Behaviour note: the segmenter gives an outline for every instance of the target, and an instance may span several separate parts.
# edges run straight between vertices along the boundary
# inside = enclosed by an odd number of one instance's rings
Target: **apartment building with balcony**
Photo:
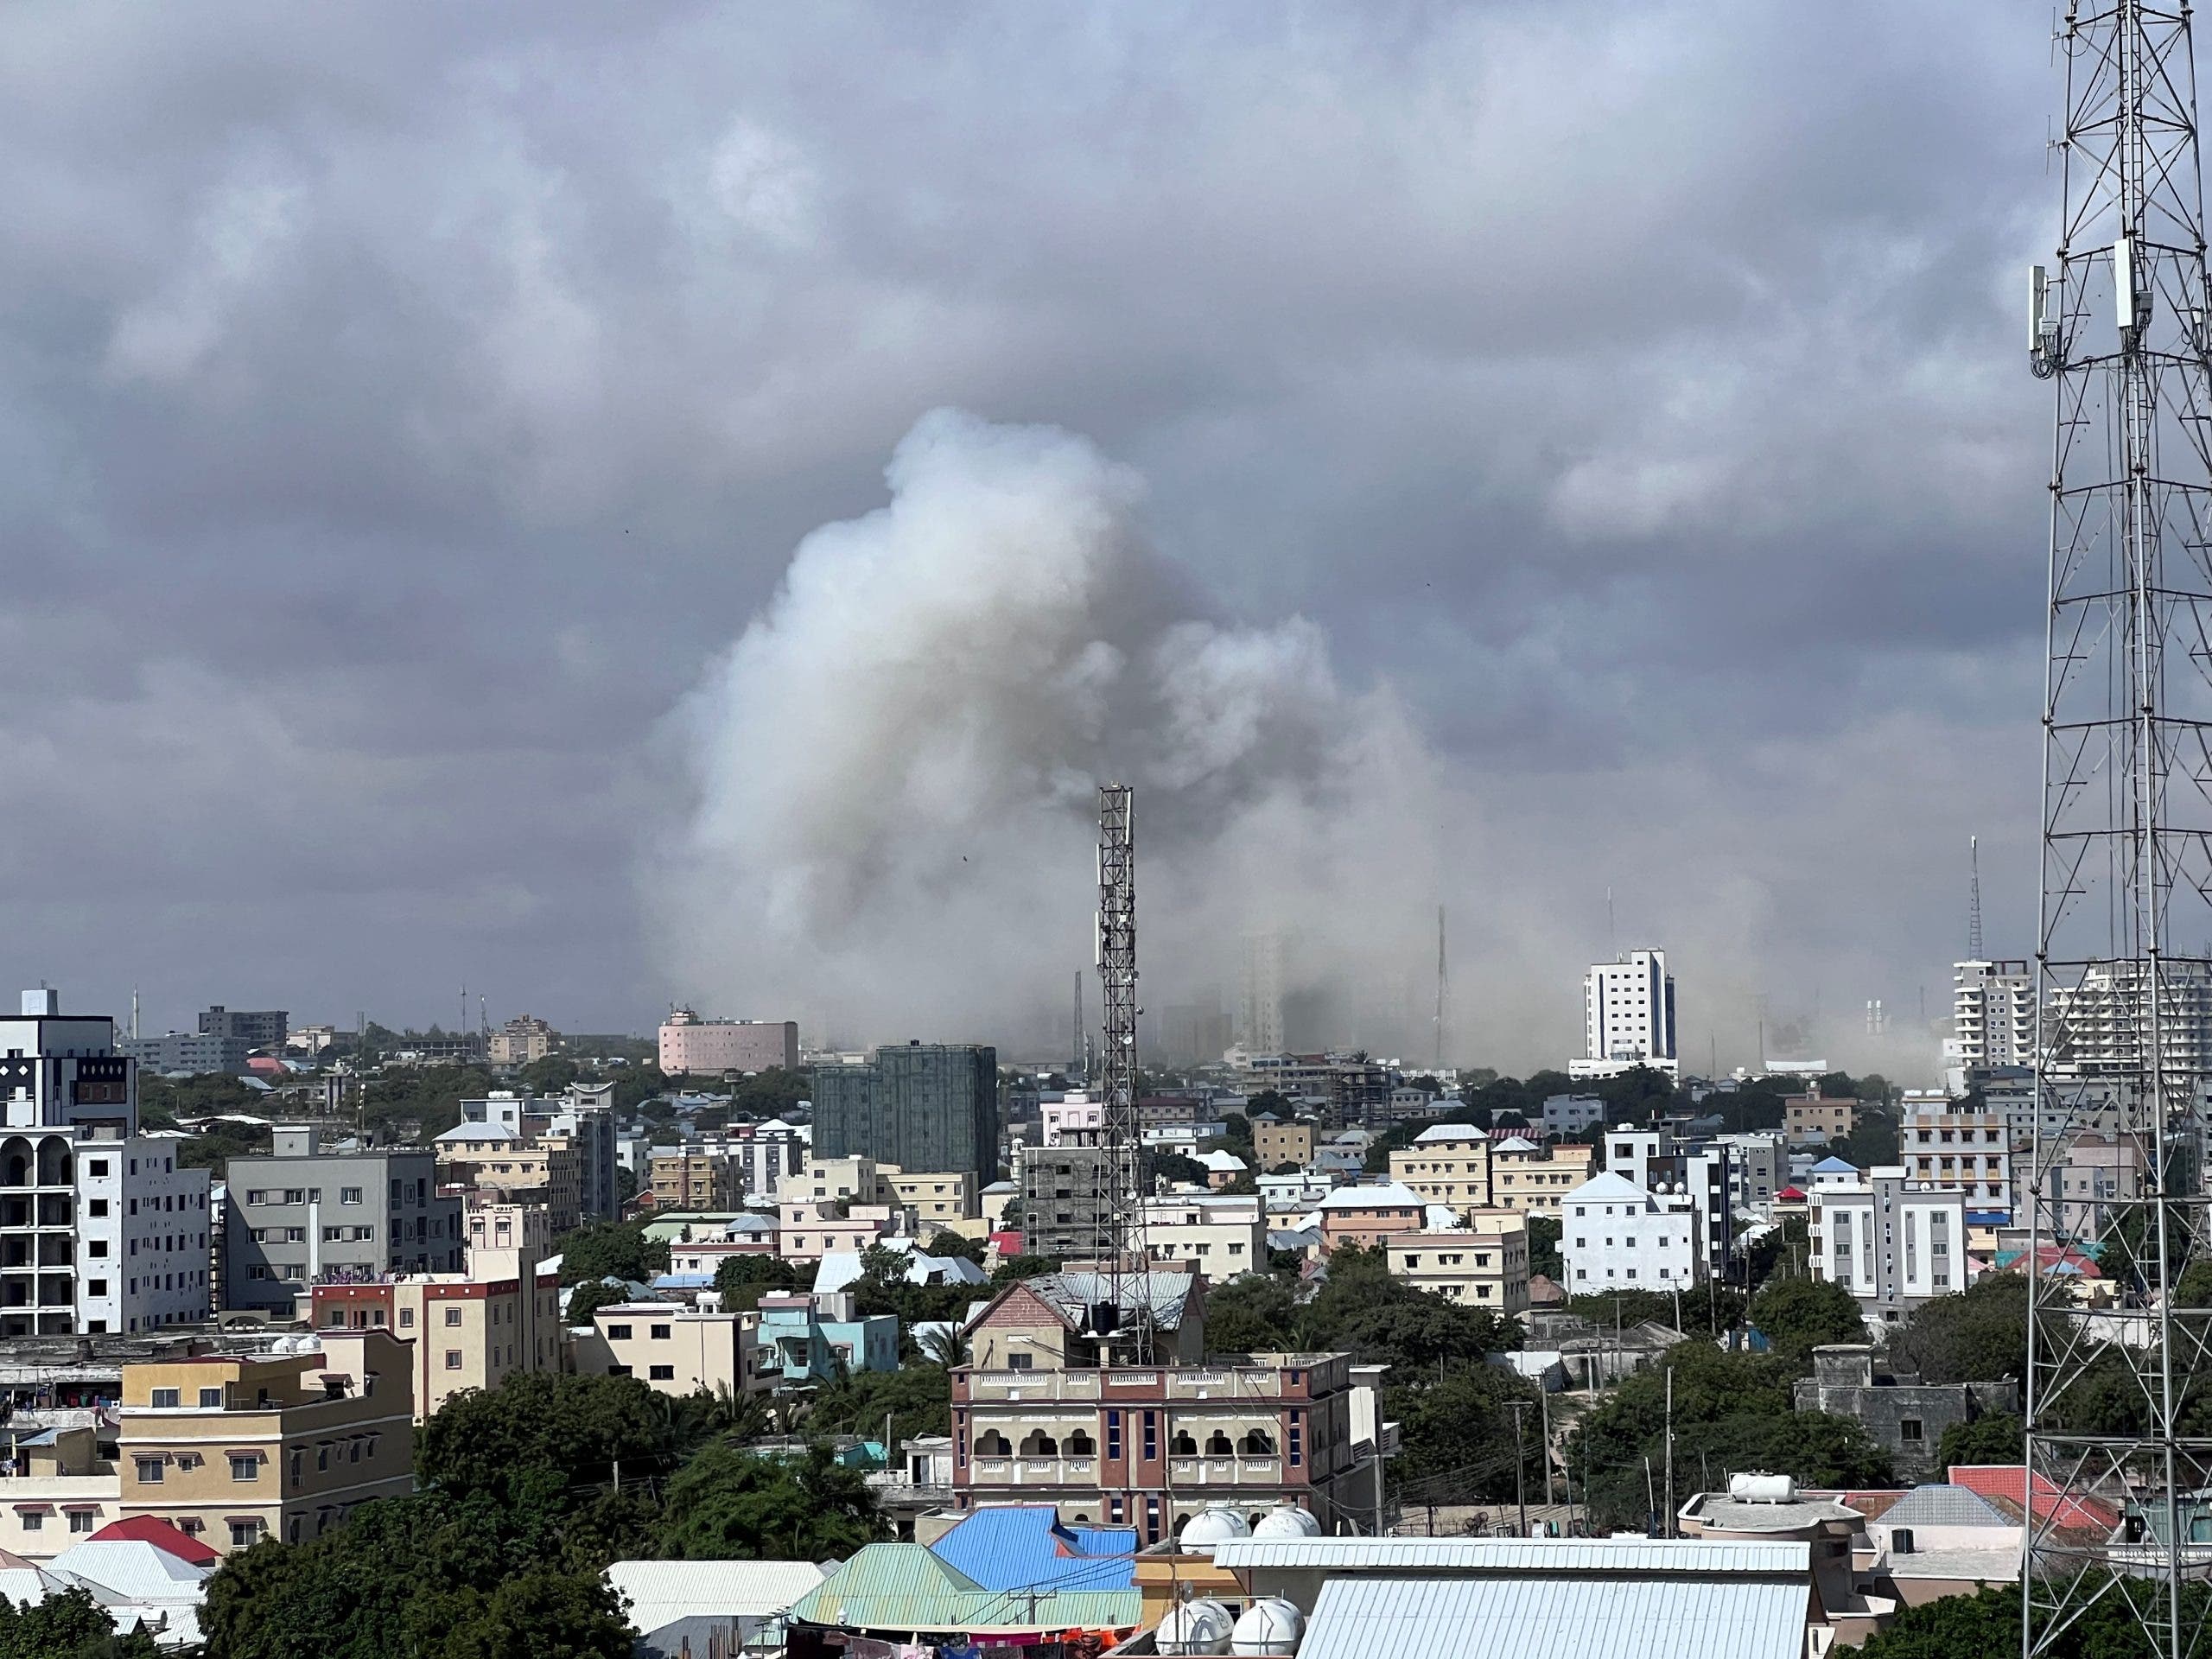
[[[736,1167],[728,1153],[689,1146],[654,1147],[649,1155],[641,1198],[656,1210],[683,1211],[724,1211],[734,1207],[737,1196]]]
[[[577,1227],[582,1220],[582,1156],[566,1137],[531,1137],[504,1122],[463,1122],[434,1137],[441,1190],[462,1196],[479,1192],[495,1200],[540,1205],[546,1210],[552,1231],[556,1236]]]
[[[1202,1346],[1202,1281],[1192,1275],[1153,1273],[1146,1287],[1163,1349],[1155,1365],[1099,1364],[1099,1341],[1087,1333],[1087,1310],[1109,1292],[1096,1274],[1049,1274],[1006,1288],[968,1327],[974,1362],[953,1370],[952,1483],[957,1511],[1004,1502],[1054,1503],[1065,1522],[1136,1527],[1147,1545],[1174,1535],[1182,1520],[1214,1503],[1297,1504],[1312,1510],[1330,1530],[1365,1524],[1373,1514],[1374,1464],[1355,1444],[1357,1400],[1350,1357],[1335,1353],[1182,1357]]]
[[[225,1554],[271,1536],[297,1543],[342,1524],[359,1503],[412,1491],[413,1400],[407,1354],[391,1332],[372,1329],[324,1332],[316,1338],[281,1338],[267,1353],[200,1356],[124,1367],[118,1433],[122,1516],[156,1516]]]
[[[1462,1229],[1392,1234],[1382,1242],[1388,1269],[1393,1277],[1454,1302],[1511,1318],[1518,1318],[1528,1310],[1529,1278],[1527,1217],[1519,1211],[1482,1208],[1466,1214]]]
[[[205,1318],[211,1307],[209,1179],[207,1172],[178,1167],[178,1139],[138,1133],[136,1061],[118,1051],[111,1018],[61,1014],[58,992],[44,988],[23,993],[19,1016],[0,1019],[0,1338],[137,1332]]]
[[[1974,1270],[1967,1248],[1967,1203],[1956,1189],[1923,1188],[1903,1165],[1875,1167],[1859,1179],[1815,1186],[1808,1198],[1809,1262],[1816,1276],[1843,1287],[1853,1295],[1870,1325],[1897,1322],[1929,1300],[1965,1290]]]
[[[2009,1129],[2003,1116],[1994,1113],[1953,1111],[1947,1103],[1925,1102],[1907,1106],[1899,1131],[1899,1160],[1910,1171],[1915,1185],[1956,1190],[1965,1198],[1967,1210],[1975,1224],[2002,1224],[2010,1220],[2013,1195],[2012,1161]]]

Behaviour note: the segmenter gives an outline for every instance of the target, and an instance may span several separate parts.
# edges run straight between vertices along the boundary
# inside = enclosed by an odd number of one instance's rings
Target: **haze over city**
[[[162,10],[92,5],[20,11],[9,22],[1,285],[10,587],[0,711],[21,810],[0,831],[18,972],[164,1027],[208,999],[425,1026],[470,1001],[579,1028],[647,1030],[673,1001],[728,1014],[798,1013],[841,1043],[950,1035],[1050,1052],[1090,943],[1090,783],[1117,772],[1136,785],[1147,1003],[1232,989],[1237,934],[1294,927],[1316,1042],[1424,1042],[1437,904],[1451,914],[1453,1058],[1526,1069],[1573,1051],[1581,969],[1630,945],[1663,944],[1681,986],[1684,1053],[1752,1062],[1760,1007],[1839,1063],[1905,1068],[1930,1052],[1965,932],[1967,836],[1980,832],[1992,950],[2031,947],[2042,463],[2046,412],[2018,383],[2018,270],[2050,216],[2040,179],[2017,161],[2046,128],[2048,53],[1994,4],[1833,13],[1744,5],[1076,12],[524,7]],[[1868,999],[1885,1001],[1892,1042],[1866,1039]]]

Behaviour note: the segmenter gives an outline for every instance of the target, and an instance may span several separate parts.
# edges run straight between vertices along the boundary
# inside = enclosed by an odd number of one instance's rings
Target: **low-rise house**
[[[1944,1384],[1924,1383],[1913,1374],[1897,1374],[1878,1370],[1876,1351],[1870,1344],[1834,1344],[1814,1350],[1814,1375],[1794,1384],[1795,1409],[1852,1418],[1864,1426],[1871,1438],[1887,1450],[1899,1472],[1914,1478],[1935,1472],[1939,1444],[1946,1429],[1993,1413],[2018,1414],[2018,1386],[2012,1381]]]
[[[0,1550],[32,1561],[45,1561],[120,1516],[121,1477],[114,1459],[102,1454],[94,1421],[45,1427],[32,1427],[28,1414],[6,1433],[3,1465],[0,1465]],[[70,1414],[92,1419],[94,1413]]]
[[[823,1567],[804,1560],[648,1560],[616,1561],[607,1567],[606,1580],[621,1601],[629,1624],[641,1634],[632,1651],[637,1659],[675,1659],[781,1651],[784,1614],[828,1576]]]
[[[1217,1190],[1230,1185],[1250,1173],[1249,1167],[1243,1159],[1233,1153],[1217,1149],[1199,1154],[1196,1160],[1205,1169],[1208,1185]]]
[[[766,1390],[779,1381],[781,1372],[756,1338],[757,1313],[690,1308],[671,1302],[630,1302],[603,1306],[594,1313],[592,1328],[576,1334],[576,1367],[582,1374],[635,1376],[657,1391],[683,1396],[696,1392],[742,1394]]]
[[[1136,1590],[1070,1590],[1049,1582],[1021,1593],[987,1588],[918,1544],[878,1543],[864,1547],[789,1610],[785,1650],[789,1659],[823,1659],[849,1651],[846,1637],[857,1637],[906,1646],[1034,1644],[1044,1634],[1073,1630],[1107,1632],[1110,1643],[1135,1631],[1142,1612],[1141,1597]]]
[[[769,1293],[760,1297],[756,1339],[767,1354],[763,1364],[774,1379],[788,1385],[832,1381],[842,1371],[894,1371],[899,1366],[898,1321],[893,1314],[858,1315],[849,1292],[812,1295],[799,1293]]]

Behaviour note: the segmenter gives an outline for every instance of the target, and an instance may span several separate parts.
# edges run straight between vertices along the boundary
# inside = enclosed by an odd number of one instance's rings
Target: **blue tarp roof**
[[[989,1591],[1049,1587],[1064,1590],[1118,1590],[1134,1585],[1133,1554],[1138,1546],[1136,1529],[1060,1525],[1055,1505],[1043,1503],[990,1506],[973,1512],[929,1547],[941,1560]]]

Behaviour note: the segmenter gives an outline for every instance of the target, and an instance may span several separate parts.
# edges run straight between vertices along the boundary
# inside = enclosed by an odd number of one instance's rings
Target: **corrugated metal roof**
[[[963,1518],[929,1547],[939,1558],[988,1590],[1049,1588],[1077,1590],[1120,1590],[1133,1585],[1135,1529],[1071,1529],[1060,1526],[1055,1504],[986,1504]]]
[[[984,1590],[920,1545],[877,1544],[866,1547],[791,1609],[791,1618],[813,1624],[856,1630],[898,1632],[957,1632],[1024,1630],[1078,1626],[1091,1628],[1133,1626],[1141,1616],[1141,1597],[1137,1591]]]
[[[1323,1585],[1300,1650],[1300,1659],[1460,1659],[1470,1654],[1504,1654],[1517,1659],[1799,1659],[1805,1648],[1809,1584],[1725,1578],[1619,1579],[1546,1574],[1492,1580],[1341,1579]]]
[[[1810,1569],[1810,1544],[1803,1540],[1747,1542],[1696,1540],[1538,1540],[1344,1536],[1294,1539],[1246,1539],[1226,1541],[1215,1548],[1214,1565],[1230,1571],[1245,1567],[1473,1572],[1538,1573],[1634,1572],[1719,1575],[1731,1573],[1808,1573]]]
[[[2013,1524],[1981,1495],[1965,1486],[1945,1484],[1925,1484],[1913,1489],[1885,1510],[1881,1519],[1890,1525],[1934,1525],[2009,1528]]]
[[[811,1562],[772,1560],[639,1560],[618,1561],[607,1567],[607,1582],[629,1603],[631,1622],[637,1630],[648,1632],[685,1618],[761,1617],[779,1613],[823,1581],[824,1570]]]

